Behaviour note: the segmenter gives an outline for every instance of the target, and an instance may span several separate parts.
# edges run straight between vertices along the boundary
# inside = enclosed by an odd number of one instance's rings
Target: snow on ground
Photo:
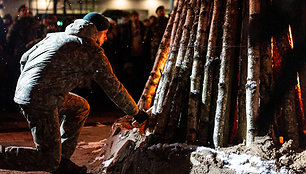
[[[276,161],[272,160],[266,161],[261,158],[257,156],[250,155],[244,154],[238,154],[230,152],[228,153],[221,151],[216,150],[206,147],[205,147],[199,146],[201,147],[197,147],[196,151],[191,153],[190,161],[192,162],[193,166],[203,165],[203,158],[209,161],[214,161],[216,157],[218,162],[219,160],[219,163],[224,163],[222,167],[231,169],[232,170],[239,174],[251,173],[266,174],[284,174],[291,173],[286,169],[277,169]],[[197,158],[200,154],[204,155],[200,158]]]

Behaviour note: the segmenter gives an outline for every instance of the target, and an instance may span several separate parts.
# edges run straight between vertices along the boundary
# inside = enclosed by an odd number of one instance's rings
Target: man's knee
[[[59,110],[60,114],[63,115],[68,115],[77,116],[83,119],[85,119],[88,117],[90,109],[89,102],[88,104],[87,100],[75,94],[71,93],[69,93],[65,98],[65,100],[63,104],[61,106]]]
[[[81,113],[80,114],[85,118],[87,118],[89,114],[90,110],[90,106],[86,99],[82,98],[82,104],[83,102],[81,109],[80,108],[81,112],[80,110]]]

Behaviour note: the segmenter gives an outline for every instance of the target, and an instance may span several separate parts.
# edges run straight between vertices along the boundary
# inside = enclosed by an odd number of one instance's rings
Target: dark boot
[[[87,170],[86,166],[81,166],[81,167],[77,165],[70,160],[65,158],[62,158],[59,166],[57,170],[49,173],[52,174],[86,174]]]

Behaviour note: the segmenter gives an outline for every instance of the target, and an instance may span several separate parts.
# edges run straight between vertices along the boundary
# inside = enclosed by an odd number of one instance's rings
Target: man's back
[[[97,50],[97,46],[90,38],[81,37],[65,32],[60,33],[54,33],[50,34],[43,40],[33,47],[23,55],[21,61],[22,67],[22,71],[18,81],[15,96],[15,101],[19,104],[39,103],[49,105],[55,105],[62,100],[67,93],[82,83],[86,79],[90,77],[85,74],[92,74],[94,70],[94,65],[98,66],[100,62],[97,60],[92,60],[96,57],[92,56]]]

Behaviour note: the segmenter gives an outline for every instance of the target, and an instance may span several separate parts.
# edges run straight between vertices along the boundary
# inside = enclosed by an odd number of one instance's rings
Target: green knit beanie
[[[100,14],[96,12],[91,12],[89,13],[83,17],[83,19],[91,22],[95,25],[98,31],[102,31],[108,29],[110,25],[109,20],[108,22],[107,18]]]

